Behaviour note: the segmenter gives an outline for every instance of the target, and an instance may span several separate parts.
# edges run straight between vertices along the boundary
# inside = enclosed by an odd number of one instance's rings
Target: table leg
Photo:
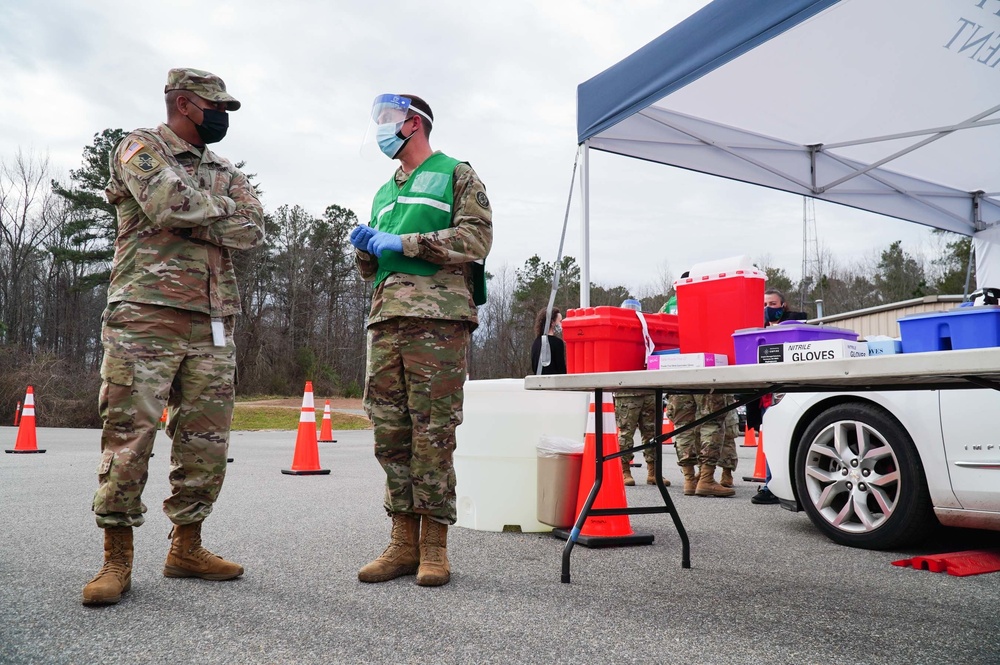
[[[659,435],[654,446],[656,484],[660,492],[666,508],[672,519],[681,541],[682,547],[682,568],[690,568],[690,546],[689,539],[678,512],[663,483],[662,474],[663,458],[662,460],[663,412],[662,404],[664,395],[662,389],[657,389],[655,393],[656,397],[656,426],[654,430]]]
[[[569,536],[563,549],[561,583],[570,583],[570,556],[584,524],[603,483],[603,476],[604,460],[602,443],[603,439],[603,414],[596,410],[602,409],[603,399],[603,390],[599,389],[595,391],[594,403],[595,407],[595,437],[597,445],[595,455],[596,468],[595,473],[595,482]]]

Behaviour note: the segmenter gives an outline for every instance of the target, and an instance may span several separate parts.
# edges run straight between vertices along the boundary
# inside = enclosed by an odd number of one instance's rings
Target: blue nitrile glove
[[[387,250],[391,250],[401,253],[403,252],[402,240],[401,236],[384,232],[376,231],[368,243],[367,252],[381,258],[382,253]]]
[[[375,229],[365,225],[359,225],[352,230],[349,240],[354,247],[363,251],[367,251],[368,243],[371,238],[376,233]]]

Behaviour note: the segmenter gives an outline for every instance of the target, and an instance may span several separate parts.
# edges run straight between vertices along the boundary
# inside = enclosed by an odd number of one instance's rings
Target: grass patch
[[[297,430],[299,424],[300,408],[260,406],[261,407],[246,407],[236,403],[234,411],[232,430],[241,431],[272,430]],[[331,412],[331,425],[333,430],[354,430],[369,429],[372,425],[366,417]],[[322,414],[317,412],[317,431],[322,423]]]
[[[242,402],[255,401],[278,400],[294,398],[297,396],[267,395],[237,395],[235,398],[236,403]]]

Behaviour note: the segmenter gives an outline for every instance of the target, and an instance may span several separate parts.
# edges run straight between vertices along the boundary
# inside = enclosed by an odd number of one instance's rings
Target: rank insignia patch
[[[476,197],[477,202],[482,208],[487,209],[489,208],[489,202],[487,197],[484,192],[480,191],[481,192],[477,192]]]

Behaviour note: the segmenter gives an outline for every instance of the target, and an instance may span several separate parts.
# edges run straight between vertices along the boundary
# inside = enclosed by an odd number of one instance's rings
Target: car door
[[[953,491],[963,507],[968,510],[1000,511],[1000,391],[986,389],[978,390],[944,390],[939,392],[942,432]]]

